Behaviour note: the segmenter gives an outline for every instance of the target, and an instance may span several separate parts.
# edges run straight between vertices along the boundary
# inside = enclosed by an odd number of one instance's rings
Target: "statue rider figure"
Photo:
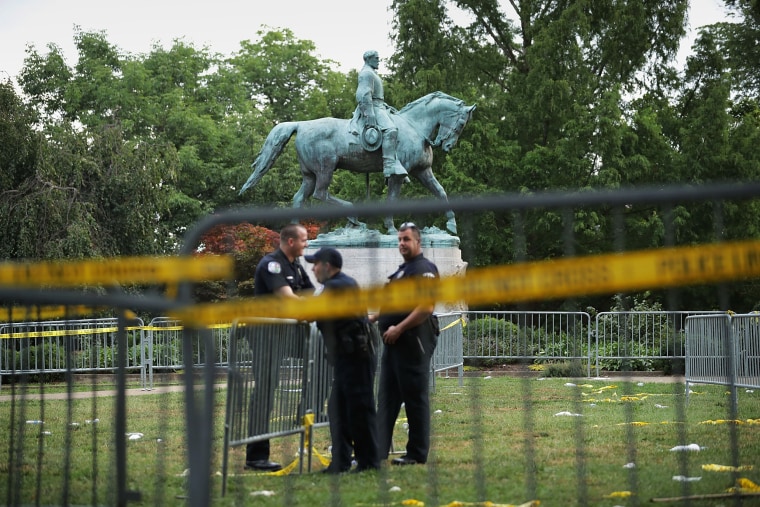
[[[382,147],[383,173],[386,178],[394,175],[407,175],[407,172],[397,157],[397,138],[398,130],[393,123],[388,112],[389,106],[385,103],[382,81],[376,71],[379,65],[379,56],[377,51],[369,50],[364,53],[363,58],[365,63],[358,75],[358,84],[356,95],[359,109],[365,121],[365,129],[369,127],[379,128],[382,133]]]

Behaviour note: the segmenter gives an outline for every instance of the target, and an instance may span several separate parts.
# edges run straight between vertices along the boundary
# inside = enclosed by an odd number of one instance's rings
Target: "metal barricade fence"
[[[210,504],[215,481],[213,471],[216,441],[213,426],[215,413],[213,375],[216,371],[216,362],[206,358],[202,369],[195,370],[197,357],[216,357],[211,330],[201,328],[206,321],[198,318],[199,329],[184,329],[182,338],[185,385],[182,399],[162,398],[141,413],[127,412],[124,378],[129,350],[136,348],[129,344],[126,316],[119,319],[117,337],[119,367],[116,410],[106,411],[99,407],[97,412],[104,422],[95,432],[81,431],[73,437],[70,424],[72,408],[83,412],[70,397],[50,411],[51,399],[29,401],[23,394],[10,397],[11,410],[1,411],[13,438],[6,439],[9,474],[0,481],[7,488],[3,500],[14,505],[27,504],[41,498],[44,504],[107,503],[122,505],[139,499],[139,492],[126,490],[127,478],[132,488],[154,488],[154,504],[165,505],[172,486],[178,489],[189,505],[205,506]],[[562,424],[543,409],[551,397],[535,398],[529,379],[523,379],[520,390],[524,400],[510,400],[509,414],[521,414],[505,434],[505,426],[485,412],[489,406],[479,401],[484,394],[493,395],[494,391],[484,391],[482,382],[474,382],[468,388],[470,419],[463,411],[461,421],[471,432],[460,432],[460,419],[447,427],[448,433],[437,435],[442,441],[453,433],[456,440],[450,447],[438,447],[425,472],[414,470],[411,474],[429,481],[427,485],[417,484],[415,491],[430,490],[430,503],[434,504],[465,491],[469,500],[482,501],[495,494],[507,499],[551,499],[564,505],[594,505],[605,499],[619,498],[608,494],[612,488],[623,489],[635,500],[649,494],[670,491],[673,485],[661,480],[677,470],[686,476],[690,469],[687,454],[679,468],[673,463],[661,470],[645,469],[644,457],[661,459],[661,449],[647,448],[644,443],[659,440],[659,436],[638,438],[634,406],[605,407],[626,426],[616,435],[611,432],[603,439],[594,438],[598,432],[591,416],[568,419]],[[582,207],[599,208],[600,214],[621,213],[631,204],[653,204],[663,209],[667,242],[674,243],[673,203],[698,200],[707,204],[715,203],[713,221],[717,231],[725,222],[720,203],[732,199],[757,199],[760,189],[751,182],[732,186],[689,189],[662,188],[623,192],[526,196],[436,204],[398,203],[394,209],[397,214],[420,214],[452,208],[459,212],[503,212],[503,224],[512,224],[515,244],[530,246],[523,227],[533,210],[550,208],[563,218],[567,236],[562,240],[566,257],[574,256],[574,210]],[[589,356],[591,319],[582,312],[569,312],[568,318],[558,317],[554,323],[549,316],[558,312],[506,312],[510,317],[491,316],[487,319],[468,311],[463,357],[520,359],[581,359]],[[171,462],[173,469],[147,470],[138,478],[128,474],[126,463],[126,426],[128,417],[151,422],[163,413],[175,426],[171,435],[181,434],[185,439],[174,449],[175,455],[153,453],[159,466]],[[273,431],[254,431],[247,428],[255,423],[250,414],[254,357],[243,345],[239,361],[237,347],[228,364],[236,371],[228,397],[230,419],[236,418],[228,430],[239,428],[236,445],[273,435]],[[83,304],[103,304],[112,309],[138,308],[155,315],[171,310],[196,312],[189,289],[193,281],[184,272],[181,279],[159,282],[179,284],[176,299],[114,294],[106,294],[97,301]],[[196,251],[202,233],[214,225],[245,222],[282,223],[305,216],[303,210],[242,209],[229,214],[218,213],[186,233],[181,255],[188,257]],[[307,407],[292,408],[303,400],[304,384],[311,366],[304,350],[296,357],[278,362],[277,370],[295,375],[276,378],[286,387],[299,386],[296,392],[276,392],[272,399],[283,413],[297,416],[304,413]],[[338,503],[346,497],[336,498],[357,483],[362,488],[357,501],[376,501],[375,495],[358,481],[341,481],[342,491],[302,491],[310,486],[308,478],[302,483],[284,482],[285,504],[313,501],[327,503],[329,494]],[[52,301],[64,304],[81,303],[80,293],[47,291],[46,285],[23,292],[12,280],[3,285],[5,306],[18,305],[21,291],[31,307]],[[23,439],[23,430],[30,432],[23,415],[42,408],[48,410],[46,417],[60,425],[60,434],[47,441],[40,426],[35,426],[35,439]],[[732,467],[742,464],[739,458],[744,449],[750,449],[752,459],[758,455],[752,441],[739,443],[732,437],[723,452],[711,455],[719,462],[730,459]],[[673,427],[684,428],[678,435],[667,435],[674,443],[687,444],[685,438],[692,422],[684,420],[683,396],[673,397]],[[568,297],[597,294],[590,289],[609,290],[599,281],[599,285],[567,282]],[[558,277],[544,278],[537,292],[524,292],[537,299],[559,297],[548,285]],[[615,457],[641,456],[642,460],[630,468],[612,464],[619,472],[614,474],[609,462],[613,452]],[[513,446],[483,446],[488,435],[497,434],[524,444]],[[706,276],[716,271],[706,270],[703,280],[698,277],[686,280],[677,277],[663,286],[676,287],[675,283],[721,282],[722,273],[713,279]],[[373,491],[382,491],[377,500],[387,503],[388,470],[382,470]],[[316,219],[335,218],[343,211],[315,207],[307,212]],[[507,292],[505,286],[494,293],[505,299],[493,303],[524,304],[516,292]],[[560,394],[562,404],[581,406],[581,393],[573,388],[572,394]],[[69,466],[81,460],[80,452],[91,453],[92,472]],[[258,477],[249,477],[248,488],[241,483],[239,504],[250,501],[250,484],[259,485]],[[730,305],[726,284],[719,284],[716,307]],[[385,209],[353,207],[357,215],[381,216]],[[617,244],[624,244],[625,228],[616,226],[609,229]],[[704,438],[720,437],[733,431],[731,427],[714,427]],[[97,488],[104,477],[117,483],[117,492]],[[186,479],[170,480],[168,474],[185,468],[189,471]],[[41,483],[60,480],[63,493],[48,493],[54,486]],[[546,432],[552,436],[562,430],[564,440],[536,438]],[[196,356],[193,343],[197,334],[204,356]],[[620,446],[605,454],[596,452],[613,442]],[[470,434],[472,457],[461,446]],[[82,493],[82,483],[93,488],[101,495]],[[689,498],[691,483],[683,482],[683,496]],[[142,458],[147,454],[144,446],[131,449]],[[609,475],[618,475],[616,483],[599,480]],[[561,469],[575,471],[559,478],[555,472]],[[752,349],[745,360],[748,364],[756,358]],[[116,457],[109,455],[111,442],[115,442]],[[77,492],[70,493],[68,487],[77,482]],[[36,486],[19,491],[32,480]],[[156,449],[163,449],[166,442],[156,442]],[[740,264],[735,272],[750,271]],[[155,435],[164,436],[163,428],[157,428]],[[28,471],[38,475],[31,479],[24,475]],[[658,281],[648,282],[655,288],[661,288]],[[107,280],[91,282],[95,284],[111,283]],[[304,328],[306,341],[311,330]],[[299,429],[292,428],[293,433],[303,435]],[[210,315],[217,309],[204,308]],[[503,481],[506,472],[511,480]],[[647,431],[660,426],[652,424]]]
[[[96,372],[115,371],[116,367],[115,357],[118,326],[118,319],[114,318],[16,322],[0,325],[0,375],[31,373],[58,373],[67,371],[82,372]],[[138,319],[135,324],[126,328],[127,348],[126,369],[132,371],[139,370],[143,376],[145,372],[145,362],[143,354],[144,332],[142,321]]]
[[[466,311],[462,314],[466,322],[464,333],[463,353],[464,359],[477,360],[578,360],[588,362],[591,348],[591,316],[585,312],[518,311],[500,312]],[[588,368],[590,375],[590,362]]]
[[[146,389],[154,389],[154,371],[163,371],[180,370],[184,368],[183,345],[184,328],[181,321],[167,317],[157,317],[152,319],[145,328],[146,336],[144,343],[144,368],[147,372],[147,381],[143,384]],[[228,361],[228,342],[230,335],[231,323],[219,323],[210,328],[213,338],[214,346],[212,356],[208,357],[208,351],[202,346],[201,337],[197,334],[192,341],[193,364],[200,367],[208,363],[214,364],[220,369],[226,368]]]
[[[751,388],[760,388],[760,314],[756,313],[749,314],[737,314],[731,316],[732,332],[736,345],[736,372],[737,386]]]
[[[447,377],[450,370],[456,368],[460,387],[463,383],[463,370],[464,366],[463,347],[463,330],[465,323],[462,313],[446,313],[444,314],[436,314],[439,320],[440,332],[435,350],[432,358],[431,367],[431,390],[435,391],[435,379],[438,373],[445,372]]]
[[[305,421],[304,416],[309,413],[321,416],[327,395],[325,379],[330,377],[323,354],[318,344],[318,333],[315,326],[308,323],[282,319],[242,319],[233,323],[230,330],[227,399],[224,434],[223,465],[223,492],[225,491],[230,447],[236,447],[274,438],[300,434],[303,449],[305,431],[312,431],[312,421]],[[304,454],[299,452],[298,469],[302,471]]]
[[[741,314],[722,313],[707,315],[694,315],[686,318],[686,374],[687,396],[689,392],[688,386],[693,383],[726,385],[732,387],[760,388],[760,314]]]
[[[4,395],[8,410],[2,411],[5,424],[3,446],[7,460],[3,466],[2,499],[10,505],[40,504],[40,497],[50,498],[50,491],[59,491],[61,505],[69,505],[74,497],[79,504],[89,497],[89,505],[112,504],[124,505],[127,500],[139,500],[141,492],[129,490],[127,484],[127,422],[125,378],[127,372],[142,368],[143,321],[125,316],[118,318],[86,319],[39,322],[13,322],[0,326],[0,343],[3,366],[2,374],[14,376],[9,387],[10,395]],[[91,392],[74,393],[74,373],[112,373],[116,385],[115,402],[99,408],[96,402],[96,376],[92,375]],[[46,374],[63,373],[66,379],[66,391],[61,393],[46,394]],[[73,462],[77,465],[90,464],[85,478],[72,474]],[[39,380],[36,385],[31,382],[35,377]]]
[[[611,312],[601,312],[596,315],[594,333],[596,345],[594,352],[596,375],[603,369],[644,371],[653,369],[653,361],[659,359],[677,359],[684,360],[686,356],[685,339],[684,335],[686,319],[691,315],[700,314],[721,313],[706,311],[615,311]]]

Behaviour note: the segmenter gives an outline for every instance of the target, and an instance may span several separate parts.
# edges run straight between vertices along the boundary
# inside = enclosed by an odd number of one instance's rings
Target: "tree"
[[[231,289],[220,282],[205,282],[197,286],[195,291],[196,299],[200,301],[216,301],[225,299],[231,296],[253,296],[254,276],[255,268],[263,256],[279,247],[279,234],[267,228],[246,223],[241,223],[236,225],[224,226],[217,226],[205,233],[201,239],[201,252],[197,255],[230,255],[234,258],[235,285]]]

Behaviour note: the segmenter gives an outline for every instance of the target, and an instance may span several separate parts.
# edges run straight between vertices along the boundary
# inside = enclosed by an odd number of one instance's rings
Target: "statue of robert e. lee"
[[[365,126],[361,134],[370,145],[382,141],[383,174],[386,178],[394,175],[408,175],[407,171],[399,161],[397,157],[398,131],[388,113],[390,107],[385,103],[382,80],[376,71],[379,65],[379,56],[377,51],[369,50],[364,53],[363,57],[365,64],[359,72],[356,98]]]

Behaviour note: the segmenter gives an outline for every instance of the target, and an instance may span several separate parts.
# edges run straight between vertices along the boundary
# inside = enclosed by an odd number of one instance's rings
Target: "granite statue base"
[[[311,254],[323,247],[333,247],[341,252],[343,259],[343,271],[356,279],[360,286],[364,288],[385,284],[390,274],[394,273],[403,260],[397,248],[398,243],[397,234],[383,234],[378,231],[364,228],[345,228],[333,231],[327,234],[321,234],[315,239],[310,241],[305,254]],[[437,265],[441,277],[462,276],[466,273],[467,262],[462,261],[459,238],[435,227],[429,228],[421,229],[422,248],[425,256]],[[436,304],[436,312],[441,313],[466,310],[465,303]],[[316,286],[317,284],[311,269],[312,265],[304,261],[303,263]]]

